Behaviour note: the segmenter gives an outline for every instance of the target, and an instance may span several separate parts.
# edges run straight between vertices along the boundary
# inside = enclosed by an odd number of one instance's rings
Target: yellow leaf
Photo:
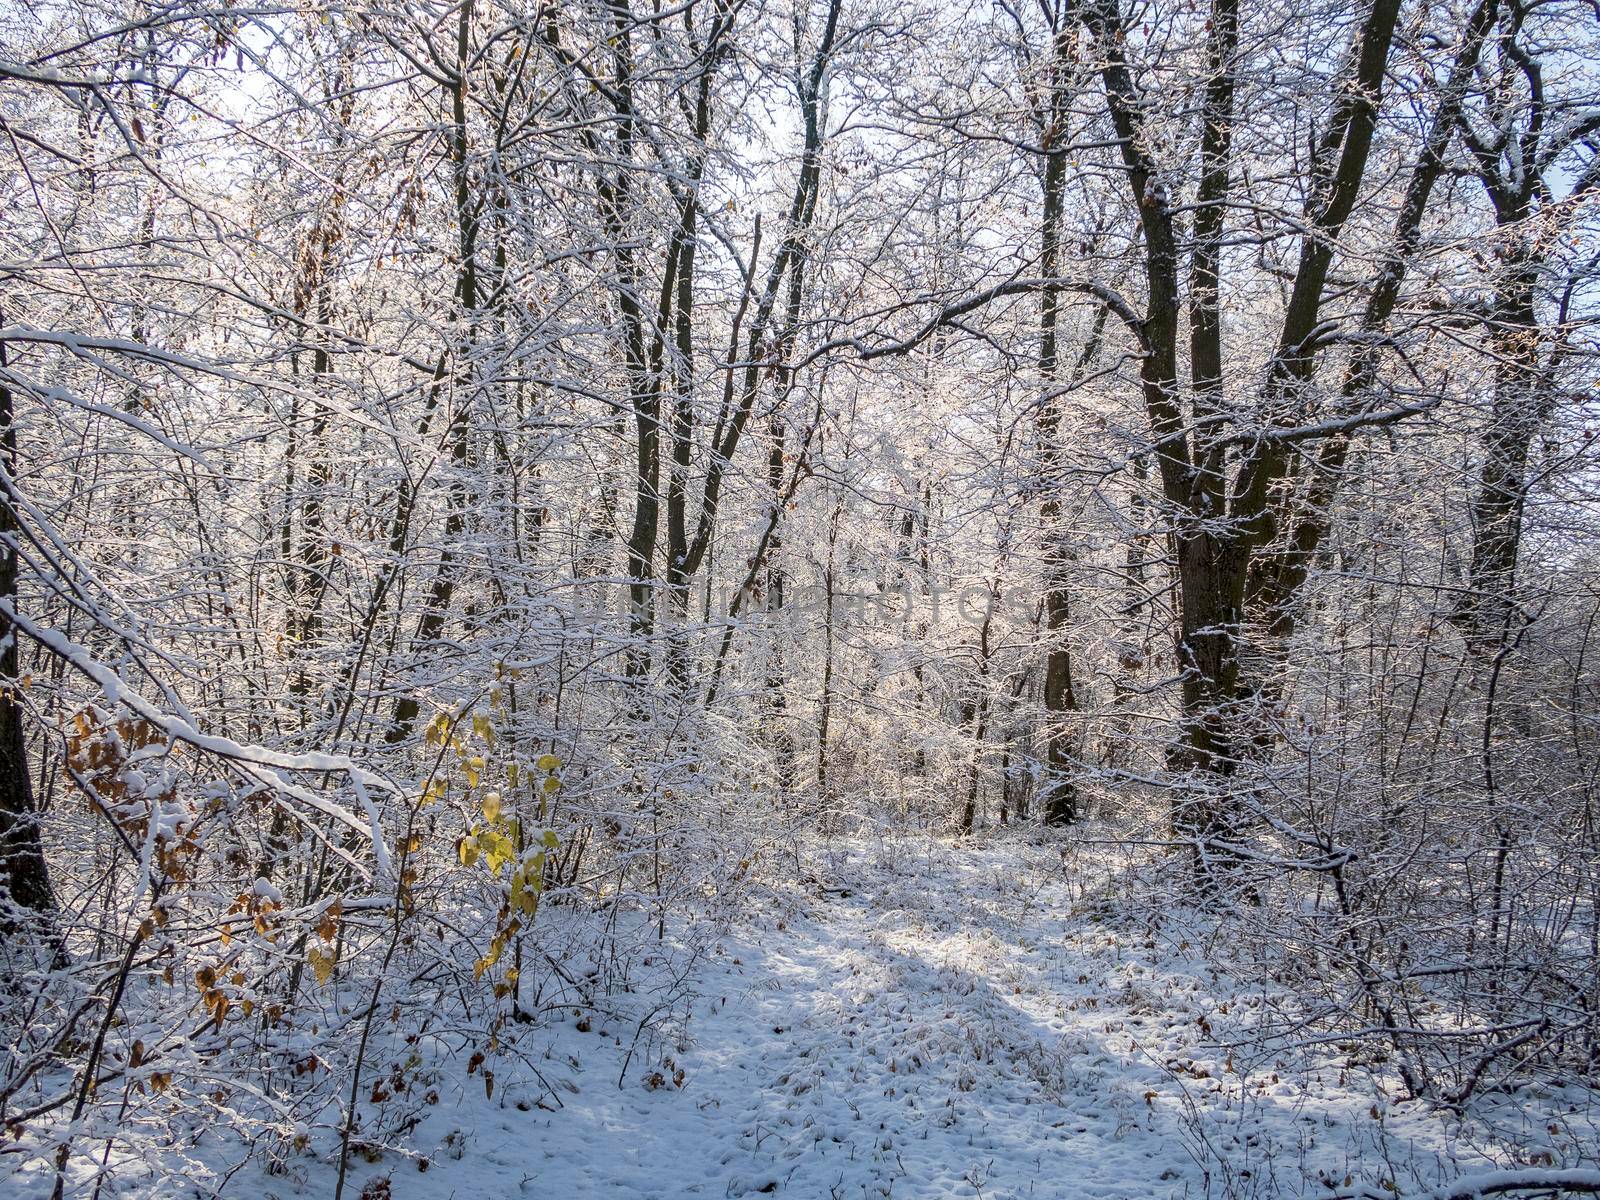
[[[480,836],[480,842],[484,842],[484,847],[486,862],[492,872],[496,873],[514,856],[514,848],[507,837],[490,832]]]
[[[537,765],[540,770],[548,773],[556,771],[561,766],[561,760],[554,754],[548,753],[538,758]]]
[[[508,938],[516,929],[515,922],[505,930],[495,936],[488,951],[474,966],[474,980],[481,979],[483,973],[498,962],[503,952]]]
[[[545,779],[542,786],[542,790],[547,794],[552,794],[558,791],[561,786],[561,781],[553,775]]]
[[[308,953],[308,960],[313,969],[318,985],[325,985],[332,976],[335,965],[334,955],[314,945]]]
[[[492,823],[498,821],[501,813],[501,798],[498,792],[491,792],[486,795],[482,802],[482,810],[485,820]]]

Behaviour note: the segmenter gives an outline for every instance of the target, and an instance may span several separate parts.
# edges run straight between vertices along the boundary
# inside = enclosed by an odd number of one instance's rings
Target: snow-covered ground
[[[1079,862],[1025,841],[961,846],[928,839],[897,843],[853,842],[811,852],[808,884],[763,892],[739,924],[714,940],[674,1004],[645,989],[524,1034],[543,1083],[508,1056],[445,1068],[406,1143],[355,1163],[346,1195],[418,1200],[477,1197],[855,1197],[1126,1198],[1355,1194],[1416,1196],[1465,1173],[1528,1163],[1568,1168],[1591,1164],[1599,1143],[1593,1094],[1575,1089],[1507,1102],[1465,1120],[1396,1100],[1393,1084],[1347,1064],[1330,1046],[1317,1057],[1252,1058],[1232,1050],[1269,1008],[1270,985],[1232,978],[1207,964],[1219,948],[1190,943],[1175,926],[1117,919],[1089,892]],[[332,1195],[333,1143],[316,1137],[271,1174],[254,1159],[232,1176],[223,1193],[275,1200]],[[485,1067],[497,1072],[492,1097],[482,1082]]]

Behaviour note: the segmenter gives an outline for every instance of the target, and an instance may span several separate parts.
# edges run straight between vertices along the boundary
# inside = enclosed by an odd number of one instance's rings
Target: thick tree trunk
[[[12,905],[39,913],[53,912],[55,905],[32,790],[21,697],[20,649],[17,628],[4,614],[0,614],[0,882]],[[0,499],[0,599],[15,608],[18,602],[18,526],[9,496]],[[9,479],[16,479],[18,445],[12,391],[0,380],[0,452]],[[11,913],[0,905],[0,932],[12,928]],[[0,340],[0,371],[8,365],[6,344]]]
[[[1532,443],[1552,410],[1551,389],[1540,389],[1540,331],[1533,297],[1538,265],[1531,248],[1519,240],[1503,277],[1491,319],[1495,390],[1489,419],[1480,437],[1482,460],[1473,507],[1473,547],[1463,596],[1455,618],[1471,639],[1495,640],[1508,625],[1516,609],[1517,574],[1527,487],[1527,469]]]
[[[1062,393],[1058,337],[1060,286],[1047,282],[1040,294],[1039,374],[1042,391],[1038,421],[1044,493],[1041,512],[1045,567],[1044,629],[1046,656],[1042,690],[1045,723],[1046,757],[1042,809],[1046,824],[1066,825],[1079,817],[1078,793],[1074,775],[1076,741],[1070,715],[1078,710],[1071,653],[1067,640],[1071,619],[1071,555],[1061,499],[1065,455],[1060,436]],[[1060,274],[1060,231],[1068,164],[1057,143],[1065,141],[1072,47],[1063,28],[1053,43],[1050,96],[1041,143],[1046,158],[1042,175],[1041,274],[1051,281]],[[1074,383],[1097,350],[1106,316],[1103,308],[1097,313],[1094,329],[1074,373]]]
[[[1172,766],[1196,776],[1173,804],[1174,833],[1195,844],[1199,882],[1208,889],[1216,883],[1210,844],[1231,826],[1228,777],[1235,772],[1253,698],[1240,682],[1240,647],[1245,592],[1252,557],[1273,535],[1272,488],[1288,476],[1291,447],[1275,430],[1302,412],[1301,392],[1314,371],[1324,288],[1340,235],[1365,175],[1400,0],[1373,0],[1352,41],[1350,64],[1314,156],[1306,226],[1281,331],[1261,398],[1259,436],[1241,445],[1242,461],[1230,471],[1232,443],[1219,419],[1222,378],[1220,252],[1229,180],[1237,43],[1237,0],[1214,0],[1208,32],[1209,77],[1202,101],[1202,161],[1190,275],[1192,419],[1187,420],[1177,380],[1177,339],[1180,311],[1179,244],[1170,191],[1153,156],[1139,90],[1125,51],[1124,18],[1116,0],[1095,0],[1078,11],[1102,56],[1099,66],[1109,111],[1138,212],[1145,248],[1146,313],[1137,328],[1142,342],[1141,383],[1165,500],[1171,513],[1180,591],[1177,653],[1182,674],[1180,735],[1170,754]]]

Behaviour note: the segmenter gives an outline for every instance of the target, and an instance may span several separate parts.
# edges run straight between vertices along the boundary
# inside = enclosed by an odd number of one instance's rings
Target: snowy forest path
[[[1076,911],[1073,889],[1036,849],[1025,871],[1017,849],[960,849],[929,840],[906,850],[840,850],[828,867],[827,887],[785,896],[722,938],[701,973],[687,1019],[619,1089],[614,1065],[590,1061],[597,1033],[615,1053],[615,1028],[562,1039],[562,1048],[581,1047],[581,1089],[555,1114],[540,1113],[532,1153],[526,1119],[504,1120],[505,1139],[479,1129],[488,1157],[538,1180],[537,1192],[575,1198],[704,1196],[1141,1198],[1198,1193],[1199,1170],[1185,1145],[1173,1079],[1141,1047],[1148,1035],[1171,1043],[1171,1027],[1181,1019],[1196,1039],[1198,982],[1143,961],[1156,947],[1110,934]]]

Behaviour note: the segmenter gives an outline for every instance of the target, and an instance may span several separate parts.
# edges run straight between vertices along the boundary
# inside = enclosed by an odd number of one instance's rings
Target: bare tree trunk
[[[804,271],[809,252],[807,242],[820,196],[822,171],[824,81],[837,39],[842,0],[831,0],[821,37],[809,67],[796,78],[802,116],[804,145],[784,235],[765,276],[745,343],[745,365],[737,388],[733,367],[728,367],[721,411],[709,438],[709,456],[693,533],[689,534],[686,507],[669,514],[669,576],[674,588],[685,591],[700,568],[709,549],[727,473],[761,393],[762,365],[772,355],[775,341],[780,360],[792,349],[805,284]],[[737,353],[739,333],[752,290],[755,253],[751,252],[751,275],[735,319],[729,359]],[[774,317],[785,280],[789,282],[787,320],[773,335]],[[679,265],[669,257],[668,289]],[[754,245],[759,248],[760,224],[757,220]],[[686,505],[686,494],[680,494],[676,504]],[[784,389],[791,382],[785,366]]]
[[[685,641],[690,603],[689,541],[687,503],[694,437],[694,308],[696,233],[700,187],[711,124],[711,88],[723,38],[733,21],[724,5],[716,7],[706,47],[699,48],[702,61],[693,107],[691,136],[693,148],[682,194],[678,201],[680,223],[669,247],[669,278],[673,279],[672,311],[675,353],[672,366],[675,383],[670,442],[671,458],[667,491],[667,551],[665,569],[670,630],[667,646],[668,672],[678,689],[690,686],[689,649]],[[692,21],[692,10],[686,11],[685,21]]]
[[[960,831],[963,836],[972,834],[975,824],[980,787],[984,741],[986,737],[990,705],[989,678],[992,654],[991,631],[994,607],[994,590],[991,586],[989,600],[979,630],[977,649],[978,655],[978,672],[973,684],[973,693],[963,705],[963,723],[969,727],[972,746],[969,756],[966,793],[960,821]]]
[[[1148,604],[1146,570],[1151,539],[1146,530],[1147,513],[1144,489],[1148,480],[1148,463],[1142,456],[1135,459],[1131,468],[1130,522],[1132,527],[1124,553],[1123,599],[1118,642],[1116,647],[1117,661],[1113,682],[1113,712],[1103,751],[1104,764],[1114,769],[1125,766],[1129,758],[1134,721],[1132,706],[1136,692],[1137,674],[1145,665],[1147,646],[1145,631],[1141,624],[1141,611]]]
[[[1093,330],[1065,388],[1061,383],[1058,330],[1061,289],[1055,282],[1046,282],[1040,293],[1040,336],[1038,366],[1042,393],[1037,420],[1044,493],[1040,509],[1045,563],[1044,635],[1047,649],[1042,691],[1046,729],[1046,772],[1043,793],[1043,818],[1048,825],[1065,825],[1079,817],[1078,792],[1073,778],[1076,736],[1068,715],[1078,710],[1068,636],[1071,621],[1070,532],[1064,528],[1061,493],[1066,456],[1059,436],[1063,394],[1078,382],[1100,346],[1105,322],[1105,308],[1097,310]],[[1067,126],[1075,29],[1065,21],[1052,40],[1048,103],[1044,106],[1041,148],[1045,156],[1042,178],[1041,273],[1047,281],[1055,280],[1061,272],[1060,238],[1067,173]]]
[[[1498,0],[1481,0],[1467,23],[1448,81],[1443,86],[1423,144],[1409,176],[1387,252],[1380,265],[1361,318],[1360,339],[1349,360],[1341,386],[1338,416],[1356,414],[1378,381],[1380,354],[1378,339],[1388,325],[1421,240],[1423,223],[1435,185],[1446,167],[1445,153],[1456,131],[1465,93],[1498,10]],[[1296,489],[1277,524],[1286,532],[1283,543],[1258,556],[1252,564],[1246,602],[1250,614],[1264,625],[1271,640],[1272,663],[1279,661],[1296,626],[1299,594],[1332,524],[1332,507],[1353,438],[1353,431],[1340,431],[1327,438],[1312,460],[1309,477]]]
[[[1537,259],[1525,240],[1518,237],[1496,296],[1491,321],[1491,341],[1494,351],[1494,398],[1488,422],[1481,435],[1482,463],[1473,507],[1473,546],[1464,595],[1455,618],[1472,638],[1494,640],[1509,627],[1516,605],[1516,579],[1527,490],[1527,469],[1531,445],[1553,408],[1553,389],[1539,387],[1541,334],[1534,304],[1534,287],[1538,272]]]
[[[835,506],[829,526],[827,559],[824,571],[824,646],[818,713],[818,736],[816,766],[818,799],[825,813],[832,813],[833,795],[829,775],[830,731],[833,703],[834,644],[834,620],[836,605],[836,550],[843,507],[841,502]]]
[[[17,628],[5,614],[0,612],[0,884],[12,905],[39,913],[53,912],[56,907],[43,848],[28,763],[21,692],[20,653]],[[0,503],[0,600],[14,611],[18,601],[19,528],[8,483],[16,479],[18,447],[13,392],[0,378],[0,450],[8,480],[7,494]],[[0,904],[0,932],[13,930],[12,910]],[[0,372],[9,365],[6,342],[0,340]]]
[[[770,649],[765,684],[771,751],[776,761],[780,792],[786,796],[793,792],[796,781],[796,747],[788,710],[787,697],[788,678],[781,636],[775,624],[774,642]],[[786,602],[787,575],[780,559],[782,551],[781,512],[777,512],[768,546],[765,588],[766,604],[769,613],[781,616]],[[771,420],[768,465],[768,484],[773,506],[783,505],[785,430],[781,416],[775,412]]]
[[[1070,553],[1062,521],[1060,468],[1063,458],[1059,435],[1061,397],[1057,393],[1059,287],[1049,283],[1041,290],[1039,372],[1045,395],[1041,398],[1040,433],[1046,492],[1041,508],[1046,566],[1045,633],[1047,647],[1043,689],[1047,747],[1043,813],[1046,824],[1063,825],[1078,818],[1077,788],[1072,778],[1073,734],[1068,727],[1068,714],[1076,710],[1071,653],[1066,641],[1071,615],[1069,580]],[[1049,280],[1059,275],[1059,231],[1066,177],[1065,155],[1051,152],[1054,141],[1065,138],[1065,80],[1052,77],[1050,120],[1042,139],[1046,157],[1043,175],[1042,274]],[[1067,69],[1058,55],[1052,65],[1053,77]]]
[[[481,208],[469,175],[469,152],[466,102],[473,0],[464,0],[458,18],[456,56],[450,90],[451,112],[448,143],[453,172],[453,190],[460,258],[455,289],[465,332],[454,352],[464,359],[475,340],[478,293],[476,246]],[[469,502],[460,475],[468,462],[469,400],[458,404],[448,431],[452,465],[457,474],[450,484],[449,505],[444,527],[441,553],[412,642],[413,648],[424,649],[442,634],[454,591],[458,542],[467,529]],[[397,700],[385,740],[391,744],[403,741],[411,734],[421,707],[414,692],[407,690]],[[470,393],[471,378],[461,379]]]
[[[1177,378],[1177,337],[1180,312],[1179,247],[1171,193],[1153,155],[1143,104],[1121,37],[1125,17],[1114,0],[1095,0],[1079,12],[1096,43],[1105,95],[1142,227],[1147,308],[1135,325],[1142,344],[1141,381],[1164,496],[1171,510],[1180,590],[1177,646],[1183,723],[1169,765],[1192,774],[1196,785],[1173,802],[1173,832],[1194,842],[1198,879],[1208,890],[1216,883],[1208,846],[1229,836],[1233,823],[1225,783],[1238,766],[1253,698],[1241,685],[1240,646],[1246,584],[1253,552],[1272,537],[1272,489],[1289,475],[1291,443],[1281,436],[1259,436],[1246,449],[1229,486],[1231,442],[1215,419],[1221,382],[1220,241],[1229,183],[1237,29],[1237,0],[1214,0],[1208,35],[1209,77],[1202,101],[1202,162],[1191,273],[1190,324],[1193,421],[1186,421]],[[1339,237],[1365,175],[1400,0],[1374,0],[1353,36],[1349,66],[1340,84],[1329,124],[1315,149],[1306,225],[1283,323],[1261,398],[1266,430],[1297,411],[1300,394],[1315,370],[1322,296]]]

